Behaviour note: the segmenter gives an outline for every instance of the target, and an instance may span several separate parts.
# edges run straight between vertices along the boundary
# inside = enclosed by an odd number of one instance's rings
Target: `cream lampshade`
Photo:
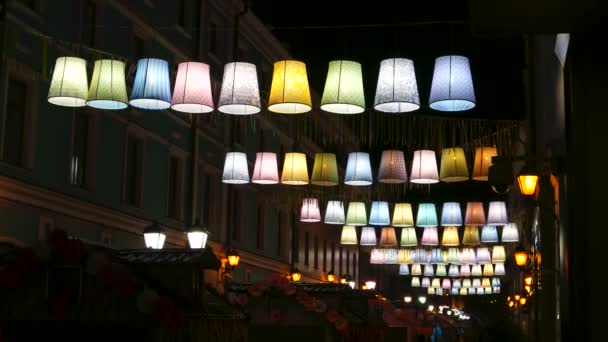
[[[429,287],[434,288],[440,288],[441,286],[441,282],[440,278],[433,278],[431,282],[431,286]]]
[[[411,283],[411,287],[420,287],[420,278],[418,277],[412,277]]]
[[[492,251],[492,263],[504,263],[506,260],[506,255],[504,246],[500,245],[494,245]]]
[[[474,278],[472,281],[472,288],[482,288],[482,286],[481,279],[477,278]]]
[[[475,277],[476,276],[481,276],[482,274],[482,269],[481,265],[473,265],[471,269],[471,275]]]
[[[392,225],[396,227],[410,227],[414,226],[414,221],[412,211],[411,204],[407,203],[396,203],[394,208]]]
[[[465,288],[460,288],[460,292],[459,295],[464,296],[466,296],[468,294],[468,290]]]
[[[422,275],[422,268],[420,264],[414,264],[412,265],[411,274],[414,276],[418,276]]]
[[[56,61],[47,98],[48,102],[55,105],[67,107],[81,107],[86,105],[88,93],[88,81],[86,65],[86,60],[75,57],[59,57]]]
[[[437,170],[437,164],[435,156],[435,152],[432,150],[418,150],[414,152],[412,165],[412,169],[410,177],[410,182],[420,184],[431,184],[439,182],[439,178]]]
[[[358,243],[357,240],[357,236],[355,227],[344,225],[342,229],[340,244],[345,245],[355,245]]]

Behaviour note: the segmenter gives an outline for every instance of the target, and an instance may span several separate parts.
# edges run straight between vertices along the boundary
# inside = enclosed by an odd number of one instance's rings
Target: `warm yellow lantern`
[[[240,259],[240,257],[237,251],[233,249],[229,249],[227,253],[227,256],[228,262],[231,267],[235,267],[238,266]]]
[[[342,275],[340,279],[340,283],[342,284],[346,284],[347,280],[347,277],[344,275]]]
[[[508,305],[510,308],[513,307],[514,303],[513,301],[509,301],[508,304]]]
[[[289,185],[305,185],[309,183],[308,171],[307,166],[306,155],[303,153],[297,153],[286,153],[284,162],[284,166],[282,172],[281,183]]]
[[[335,273],[334,275],[333,271],[330,271],[327,275],[327,280],[329,283],[333,283],[335,280]]]
[[[287,114],[299,114],[309,112],[312,108],[312,104],[306,69],[306,65],[302,62],[293,60],[285,60],[274,63],[274,70],[268,105],[269,110],[276,113]]]
[[[293,282],[299,282],[301,279],[302,274],[297,270],[299,269],[294,269],[291,274],[291,278]]]
[[[492,157],[497,156],[497,151],[496,147],[476,147],[474,166],[472,178],[473,180],[484,181],[488,181],[488,174],[489,168],[492,164]]]
[[[459,182],[469,180],[469,173],[466,159],[464,149],[460,147],[454,147],[452,148],[446,148],[442,150],[442,155],[440,169],[440,180],[444,182]]]
[[[518,294],[514,295],[514,297],[515,301],[519,301],[521,297],[519,294]]]
[[[528,254],[524,248],[520,246],[515,252],[514,255],[515,261],[517,265],[518,266],[522,267],[525,266],[528,258]]]
[[[530,196],[535,194],[538,181],[538,176],[530,166],[526,165],[520,172],[517,179],[521,194],[526,196]]]
[[[315,159],[312,173],[311,182],[312,184],[322,186],[335,186],[339,183],[337,166],[336,159],[336,155],[332,153],[315,153]]]
[[[533,281],[533,279],[532,275],[527,275],[524,279],[525,284],[527,285],[531,285]]]
[[[525,297],[521,297],[520,300],[520,305],[522,305],[522,306],[526,304],[527,300],[527,298]]]

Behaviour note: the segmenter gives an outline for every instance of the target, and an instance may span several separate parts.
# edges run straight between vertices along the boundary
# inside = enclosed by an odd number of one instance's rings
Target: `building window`
[[[83,43],[92,47],[95,47],[96,39],[97,7],[96,2],[92,0],[88,0],[83,3],[83,10],[81,30],[81,39]]]
[[[182,28],[187,28],[187,7],[186,0],[177,0],[177,20],[177,24]]]
[[[309,242],[309,233],[307,232],[305,232],[304,258],[304,264],[307,266],[309,266],[309,256],[310,252],[309,247],[310,249]]]
[[[141,207],[142,178],[143,164],[143,140],[133,135],[129,134],[127,138],[127,143],[125,161],[124,199],[126,204],[137,207]]]
[[[211,22],[209,26],[209,52],[215,56],[218,57],[218,36],[219,32],[218,29],[218,25],[215,23]]]
[[[323,243],[323,261],[322,268],[323,272],[326,272],[327,270],[327,240],[324,240]]]
[[[319,249],[318,238],[316,235],[314,238],[314,269],[318,269],[318,257]]]
[[[7,94],[6,109],[4,126],[3,156],[2,157],[4,161],[17,166],[23,166],[24,162],[25,146],[25,118],[27,114],[27,101],[28,87],[26,83],[15,79],[10,79]]]
[[[80,111],[77,111],[74,116],[74,120],[72,138],[72,154],[70,160],[70,169],[69,178],[70,184],[78,186],[85,186],[85,179],[87,163],[87,157],[89,133],[89,123],[90,119],[88,115]]]
[[[265,209],[263,205],[259,205],[261,206],[258,206],[257,215],[257,220],[256,241],[256,247],[259,249],[263,250],[264,248],[265,223]]]
[[[172,154],[170,158],[169,169],[168,196],[168,208],[167,213],[169,217],[177,220],[181,220],[182,187],[182,160],[178,157]]]

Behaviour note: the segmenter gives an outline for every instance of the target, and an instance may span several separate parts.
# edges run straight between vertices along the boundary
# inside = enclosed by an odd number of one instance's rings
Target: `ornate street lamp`
[[[291,273],[291,278],[293,282],[299,282],[301,279],[302,274],[301,273],[297,268],[294,268]]]
[[[327,280],[329,283],[333,283],[335,280],[335,273],[334,275],[333,270],[329,270],[331,271],[327,274]]]
[[[240,257],[238,253],[235,249],[231,248],[226,252],[226,256],[228,260],[229,265],[233,268],[238,266],[240,259]]]
[[[528,255],[527,251],[520,245],[516,250],[514,253],[515,263],[516,261],[517,266],[521,267],[525,267],[526,263],[527,263]]]
[[[166,235],[163,230],[158,223],[159,222],[154,222],[153,224],[145,228],[144,232],[144,236],[145,242],[147,248],[158,249],[162,249],[166,238]]]
[[[530,196],[535,194],[538,181],[539,178],[538,175],[530,165],[526,164],[521,170],[517,178],[518,183],[520,191],[524,196]]]
[[[188,230],[187,235],[189,243],[191,249],[205,249],[208,237],[208,231],[201,226],[201,225],[197,223]]]

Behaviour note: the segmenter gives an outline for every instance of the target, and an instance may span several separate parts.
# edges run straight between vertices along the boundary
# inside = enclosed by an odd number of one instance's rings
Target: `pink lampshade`
[[[465,219],[465,225],[472,226],[482,226],[486,224],[485,214],[482,202],[468,202],[467,205]]]
[[[269,152],[257,152],[256,155],[256,160],[252,177],[252,182],[259,184],[275,184],[279,183],[278,169],[277,164],[277,157],[275,153]]]
[[[305,198],[301,209],[300,220],[302,222],[321,222],[321,217],[318,199],[316,198]]]
[[[424,246],[436,246],[440,243],[439,242],[437,227],[426,227],[424,229],[422,238],[421,243]]]
[[[208,113],[214,110],[211,88],[209,68],[209,65],[201,62],[184,62],[179,64],[176,78],[171,107],[174,110],[189,113]]]

